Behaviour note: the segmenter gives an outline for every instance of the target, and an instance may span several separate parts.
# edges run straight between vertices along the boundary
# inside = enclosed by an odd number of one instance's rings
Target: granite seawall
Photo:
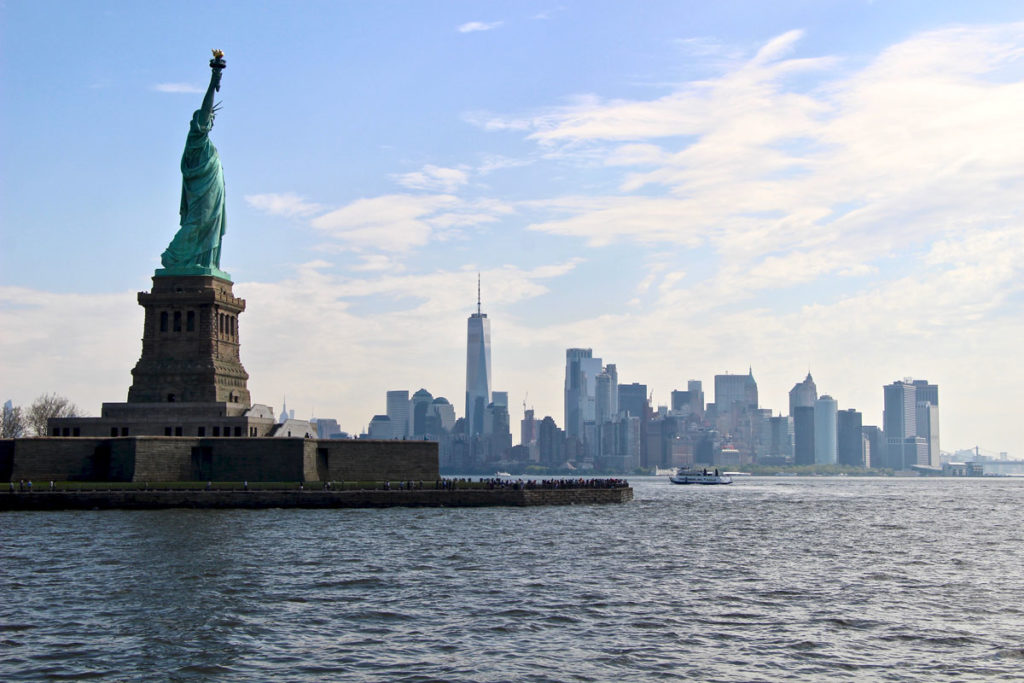
[[[458,489],[366,490],[248,490],[99,490],[47,491],[0,493],[0,511],[59,510],[200,508],[204,509],[333,508],[434,507],[464,507],[562,505],[625,503],[633,500],[633,490],[629,487],[611,488]]]

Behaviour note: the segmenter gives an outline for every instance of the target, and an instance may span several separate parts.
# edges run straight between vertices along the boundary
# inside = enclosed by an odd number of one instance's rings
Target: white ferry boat
[[[705,485],[728,484],[732,484],[732,478],[725,474],[720,474],[716,468],[713,473],[709,473],[706,468],[701,471],[685,468],[680,468],[670,478],[671,483],[676,484],[698,484]]]

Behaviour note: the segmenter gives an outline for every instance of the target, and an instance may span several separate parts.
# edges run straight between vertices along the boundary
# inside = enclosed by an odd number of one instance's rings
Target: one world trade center
[[[486,314],[481,313],[480,282],[478,274],[478,288],[477,311],[468,318],[467,341],[466,402],[466,419],[469,436],[484,433],[484,418],[486,407],[490,402],[491,368],[490,325]]]

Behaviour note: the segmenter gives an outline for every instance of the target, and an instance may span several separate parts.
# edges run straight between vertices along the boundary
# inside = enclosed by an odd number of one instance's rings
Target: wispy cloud
[[[294,193],[267,193],[259,194],[245,195],[244,199],[252,207],[268,214],[289,217],[303,217],[312,215],[323,211],[326,207],[320,204],[308,201],[303,197]]]
[[[924,34],[888,49],[859,71],[843,67],[835,57],[792,58],[802,33],[790,30],[715,78],[687,83],[659,99],[606,101],[595,96],[577,98],[573,104],[524,117],[497,117],[479,122],[486,130],[526,130],[530,139],[569,162],[584,149],[588,165],[598,162],[623,172],[617,194],[544,199],[545,217],[529,226],[532,230],[579,237],[595,247],[618,241],[711,246],[721,257],[719,285],[747,292],[810,281],[834,273],[871,273],[877,262],[959,230],[998,225],[1017,212],[1014,199],[1024,187],[1019,151],[1024,145],[1024,133],[1014,113],[1024,109],[1024,23],[1006,26],[947,29]]]
[[[487,155],[476,169],[476,172],[481,175],[485,175],[498,170],[526,166],[532,164],[534,160],[509,157],[501,155]]]
[[[507,203],[486,198],[469,200],[450,194],[393,194],[355,200],[340,208],[315,218],[311,222],[312,226],[339,244],[352,248],[389,252],[393,254],[405,253],[424,246],[433,241],[446,241],[458,237],[462,231],[497,221],[503,216],[514,212],[514,207]]]
[[[350,266],[353,270],[361,272],[389,272],[394,273],[404,271],[404,265],[392,256],[387,254],[364,254],[359,256],[363,261],[356,265]]]
[[[396,175],[399,184],[407,188],[442,192],[447,193],[453,192],[468,182],[468,175],[465,170],[458,168],[447,168],[427,164],[419,171]]]
[[[461,33],[467,33],[492,30],[502,25],[503,21],[488,22],[472,21],[463,24],[457,27],[457,31]]]
[[[443,209],[455,207],[459,200],[453,195],[432,195],[422,196],[397,194],[357,200],[343,207],[316,218],[312,222],[313,227],[340,241],[357,246],[375,248],[385,251],[404,252],[427,243],[435,229],[432,220],[443,214]]]
[[[179,94],[184,93],[204,93],[204,89],[196,85],[188,83],[160,83],[151,86],[151,89],[158,92]]]

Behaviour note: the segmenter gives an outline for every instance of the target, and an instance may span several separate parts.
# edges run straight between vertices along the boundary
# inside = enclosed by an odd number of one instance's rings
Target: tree
[[[47,420],[52,418],[76,417],[81,415],[79,408],[66,397],[53,393],[39,396],[28,409],[27,422],[28,430],[36,436],[47,436]]]
[[[3,405],[2,418],[2,423],[0,423],[0,438],[18,438],[24,436],[26,429],[26,422],[24,417],[22,408],[19,406],[13,406],[11,401],[7,400]]]

